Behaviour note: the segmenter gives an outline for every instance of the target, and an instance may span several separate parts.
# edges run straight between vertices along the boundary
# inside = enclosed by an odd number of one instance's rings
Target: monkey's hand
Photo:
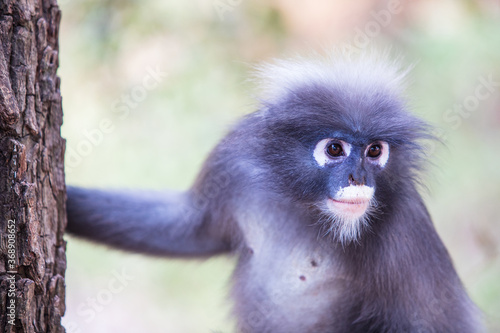
[[[230,243],[219,226],[215,227],[201,205],[196,205],[191,194],[187,192],[143,191],[131,190],[107,190],[87,189],[68,186],[67,191],[67,204],[68,222],[67,231],[71,234],[119,248],[136,252],[158,255],[193,257],[207,256],[229,251]]]

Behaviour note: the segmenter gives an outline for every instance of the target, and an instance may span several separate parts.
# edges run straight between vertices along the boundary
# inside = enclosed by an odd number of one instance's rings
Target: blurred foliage
[[[189,188],[206,155],[239,117],[255,109],[253,84],[246,80],[253,64],[292,53],[304,53],[330,45],[346,45],[389,4],[379,1],[363,2],[287,1],[201,1],[185,2],[140,0],[61,0],[62,14],[60,68],[64,113],[63,136],[67,138],[67,158],[73,154],[73,161],[67,161],[67,183],[76,185],[106,187]],[[500,82],[500,6],[494,1],[403,1],[402,10],[370,40],[370,44],[387,46],[404,55],[408,64],[415,63],[408,92],[413,110],[437,126],[436,133],[444,143],[433,153],[433,165],[425,179],[429,189],[424,195],[437,227],[471,296],[486,314],[492,331],[500,331],[500,220],[498,206],[500,199],[500,94],[499,87],[464,118],[456,130],[443,116],[474,93],[481,77]],[[150,258],[109,250],[68,237],[67,312],[64,319],[68,332],[233,332],[233,321],[230,316],[229,279],[234,263],[232,258],[214,258],[202,263]],[[125,113],[119,111],[123,98],[137,92],[151,69],[168,74],[154,89],[146,90],[146,97]],[[110,299],[99,301],[113,275],[123,269],[134,278]],[[96,135],[103,118],[110,121],[113,130]],[[82,142],[90,142],[86,133],[93,133],[94,144],[81,155]],[[232,4],[223,14],[217,11],[216,3]],[[98,299],[98,306],[90,306],[89,297]],[[92,319],[88,309],[94,309]]]

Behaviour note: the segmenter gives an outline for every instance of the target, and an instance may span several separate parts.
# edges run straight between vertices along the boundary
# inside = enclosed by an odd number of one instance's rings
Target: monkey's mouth
[[[335,215],[344,217],[345,218],[351,218],[355,219],[360,217],[366,212],[369,207],[370,203],[370,199],[357,197],[358,198],[346,199],[328,199],[327,206]]]

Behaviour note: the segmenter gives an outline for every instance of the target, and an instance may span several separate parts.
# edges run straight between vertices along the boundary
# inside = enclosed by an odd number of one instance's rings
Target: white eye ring
[[[379,156],[374,158],[368,158],[369,162],[371,159],[371,163],[373,163],[379,165],[380,167],[384,167],[388,161],[389,157],[389,151],[390,153],[389,145],[387,142],[383,141],[377,141],[367,146],[365,150],[365,156],[368,156],[368,151],[374,144],[378,144],[382,147],[381,152]]]
[[[322,140],[317,143],[313,152],[313,156],[319,166],[323,167],[330,162],[332,162],[332,157],[327,154],[326,150],[329,144],[333,142],[337,143],[341,145],[346,157],[350,155],[351,149],[351,145],[344,141],[336,139],[331,138],[327,138]]]

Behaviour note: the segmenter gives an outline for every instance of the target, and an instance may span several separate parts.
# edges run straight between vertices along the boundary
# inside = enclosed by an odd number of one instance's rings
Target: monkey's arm
[[[105,190],[87,189],[75,187],[67,187],[67,204],[68,222],[67,231],[72,234],[122,249],[150,254],[191,257],[212,255],[230,250],[230,242],[224,235],[223,228],[214,225],[211,214],[206,213],[203,205],[197,204],[190,192],[184,192]]]

